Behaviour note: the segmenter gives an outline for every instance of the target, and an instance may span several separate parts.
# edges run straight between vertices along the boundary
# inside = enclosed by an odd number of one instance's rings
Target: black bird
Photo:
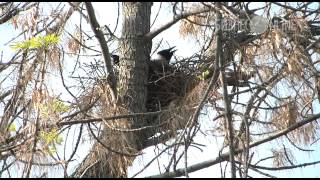
[[[271,20],[272,26],[276,28],[281,28],[284,21],[282,18],[278,17],[273,17]]]
[[[162,50],[157,53],[159,57],[159,58],[156,59],[162,61],[163,61],[167,64],[169,64],[171,58],[176,50],[177,49],[173,50],[176,46],[174,46],[168,49]]]
[[[118,65],[119,61],[119,56],[117,55],[112,54],[111,57],[112,57],[113,63],[114,65]]]

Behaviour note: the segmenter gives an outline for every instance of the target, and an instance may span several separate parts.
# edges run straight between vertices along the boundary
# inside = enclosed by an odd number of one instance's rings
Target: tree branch
[[[222,47],[223,46],[222,41],[222,28],[221,30],[222,25],[221,20],[222,22],[222,15],[218,10],[217,15],[217,22],[216,22],[218,27],[216,30],[217,41],[216,42],[217,49],[216,54],[216,61],[219,61],[220,73],[220,78],[221,84],[223,91],[223,97],[225,109],[225,119],[227,122],[228,135],[229,147],[230,156],[229,157],[231,165],[231,176],[232,178],[236,178],[236,168],[234,160],[234,140],[232,118],[231,107],[231,102],[230,102],[227,90],[227,86],[225,70],[224,71],[225,64],[225,60],[223,56],[223,52]],[[221,2],[217,3],[218,8],[222,8],[220,3]]]
[[[22,8],[14,7],[11,9],[6,10],[9,12],[3,13],[6,15],[1,15],[0,21],[0,25],[1,24],[5,23],[10,20],[15,16],[21,12],[30,9],[36,5],[38,3],[32,3],[31,5],[31,2],[28,2],[24,4]],[[7,6],[11,6],[8,4],[4,5]],[[5,9],[4,7],[2,10],[2,12],[4,8]]]
[[[156,29],[151,31],[146,34],[145,33],[145,38],[150,39],[152,39],[159,34],[169,28],[180,20],[188,17],[194,15],[211,11],[213,9],[204,8],[206,9],[197,10],[180,14],[181,15],[176,16],[170,21]]]
[[[315,162],[305,163],[304,163],[296,165],[289,166],[277,167],[269,167],[261,166],[253,165],[249,164],[249,167],[259,169],[271,171],[284,170],[292,169],[297,168],[299,168],[312,165],[319,164],[320,162],[320,161],[313,161]],[[237,163],[239,163],[238,161]]]
[[[280,131],[268,137],[253,143],[248,147],[251,148],[267,142],[271,141],[288,133],[304,125],[316,120],[320,117],[320,113],[317,114],[306,119],[302,121],[296,123],[283,130]],[[211,166],[222,162],[227,161],[230,153],[224,153],[215,159],[206,161],[190,166],[186,169],[189,173],[197,171]],[[180,169],[175,170],[177,171],[165,173],[158,175],[150,176],[146,178],[155,178],[172,177],[176,177],[181,176],[185,174],[185,167]],[[235,150],[235,155],[240,153],[245,149],[243,148]]]
[[[114,72],[111,64],[111,60],[107,43],[104,37],[104,35],[100,29],[100,26],[95,16],[94,10],[92,5],[91,2],[85,2],[86,8],[88,13],[89,19],[90,24],[93,31],[96,37],[97,38],[101,48],[103,57],[104,59],[105,65],[111,81],[111,83],[110,85],[113,92],[113,97],[115,97],[116,93],[116,80]]]

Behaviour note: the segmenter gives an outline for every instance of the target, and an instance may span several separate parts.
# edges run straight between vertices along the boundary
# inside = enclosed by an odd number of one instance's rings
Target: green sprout
[[[69,111],[70,107],[63,102],[59,100],[55,99],[52,104],[53,110],[57,112],[62,113]]]
[[[202,74],[196,77],[199,78],[197,79],[203,80],[207,79],[210,73],[210,71],[208,70],[204,70],[206,71],[202,72]]]
[[[17,50],[24,49],[22,50],[29,49],[36,49],[44,47],[46,48],[52,45],[54,45],[58,43],[59,41],[59,37],[55,34],[49,34],[49,35],[41,37],[34,37],[28,40],[20,42],[18,42],[10,46],[15,50]]]
[[[61,145],[63,141],[63,138],[59,135],[57,127],[50,130],[52,131],[47,132],[43,131],[40,131],[40,137],[44,143],[48,146],[48,150],[47,148],[46,152],[51,155],[57,151],[56,145]]]
[[[8,128],[9,132],[16,132],[16,125],[12,123],[11,123]]]

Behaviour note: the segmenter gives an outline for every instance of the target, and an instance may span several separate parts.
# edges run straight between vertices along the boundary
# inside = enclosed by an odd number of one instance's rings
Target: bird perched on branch
[[[158,61],[163,61],[165,65],[166,64],[170,64],[169,63],[175,51],[178,51],[175,49],[174,51],[175,46],[172,47],[167,49],[162,50],[157,53],[158,57],[155,59],[153,60]],[[117,55],[111,54],[112,62],[114,65],[118,65],[119,61],[119,56]]]
[[[162,50],[157,53],[158,57],[154,60],[162,62],[164,64],[169,64],[172,57],[175,51],[177,51],[175,48],[175,50],[173,49],[177,46],[175,46],[171,47],[172,48]]]
[[[117,55],[112,54],[111,56],[113,65],[118,65],[119,61],[119,56]]]

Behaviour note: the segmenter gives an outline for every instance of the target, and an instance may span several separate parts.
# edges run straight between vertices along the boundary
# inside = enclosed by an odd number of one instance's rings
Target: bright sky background
[[[214,116],[213,112],[209,110],[208,115],[204,115],[200,118],[202,131],[206,133],[207,135],[200,133],[195,137],[195,142],[205,145],[202,152],[198,149],[194,148],[190,148],[188,152],[188,163],[189,165],[216,158],[219,150],[217,147],[221,147],[221,138],[216,138],[210,135],[209,131],[217,124],[211,120]],[[161,48],[165,48],[173,46],[177,46],[178,51],[174,54],[178,57],[187,57],[192,55],[200,47],[190,39],[183,39],[179,34],[178,23],[156,37],[153,42],[153,49],[162,38],[163,42]],[[113,30],[117,14],[117,3],[101,2],[93,3],[100,26],[101,25],[109,25],[110,29]],[[320,165],[316,165],[301,169],[295,169],[287,171],[263,171],[279,177],[320,177]],[[159,145],[158,147],[151,147],[144,150],[144,155],[136,159],[133,165],[129,170],[129,178],[144,167],[144,165],[148,163],[163,146]],[[271,155],[270,149],[282,148],[282,143],[275,141],[271,141],[273,142],[264,144],[250,150],[250,152],[255,152],[253,163],[257,160]],[[320,160],[319,157],[320,146],[319,143],[309,147],[319,153],[311,153],[308,155],[293,148],[294,149],[293,153],[296,160],[295,164],[310,162]],[[153,163],[137,177],[141,177],[158,174],[158,162],[162,171],[169,160],[170,156],[166,155],[162,155],[158,160]],[[12,30],[12,26],[2,24],[0,30],[1,39],[0,40],[0,47],[4,52],[4,56],[10,50],[6,47],[3,47],[3,44],[13,37],[14,30]],[[190,174],[190,177],[221,177],[219,164]],[[162,10],[161,10],[157,20],[151,29],[167,22],[172,19],[170,12],[165,10],[168,5],[167,3],[162,3]],[[77,154],[75,157],[75,161],[71,163],[71,167],[77,165],[83,159],[90,148],[89,143],[83,143]],[[52,90],[56,95],[64,92],[60,81],[53,78],[52,81]],[[68,22],[67,27],[68,31],[71,32],[79,21],[78,15],[74,15],[72,20]],[[153,4],[152,11],[151,22],[152,22],[158,10],[160,3],[157,2]],[[63,176],[58,169],[49,173],[49,177],[61,177]],[[74,139],[69,138],[66,143],[70,145],[70,149],[67,149],[67,152],[71,153],[72,147]],[[69,62],[67,58],[63,65],[68,69],[72,68],[73,62]],[[122,25],[120,16],[117,34],[120,38],[121,33],[120,29]],[[83,24],[84,29],[88,32],[91,32],[91,27],[87,24]],[[70,137],[73,137],[72,133],[75,133],[75,138],[79,128],[72,128]],[[259,165],[272,166],[272,161],[266,161]],[[179,168],[183,168],[183,159],[178,167]],[[113,51],[117,47],[109,47],[110,51]],[[260,175],[251,173],[255,177],[263,177]],[[73,172],[73,168],[69,168],[69,172]],[[222,167],[224,168],[225,163],[221,163]],[[293,146],[285,144],[288,148]],[[319,109],[314,112],[319,112]],[[227,168],[228,173],[230,168]],[[246,99],[247,97],[240,97]]]

